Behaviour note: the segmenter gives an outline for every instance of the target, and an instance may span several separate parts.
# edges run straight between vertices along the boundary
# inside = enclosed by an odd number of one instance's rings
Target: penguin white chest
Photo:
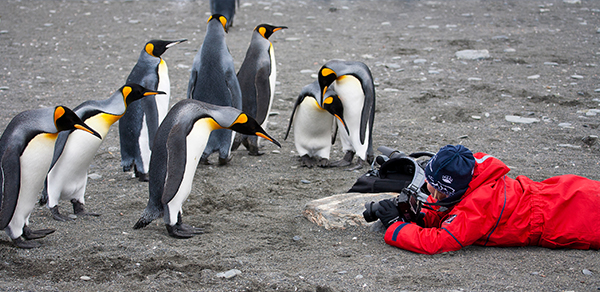
[[[168,73],[168,68],[166,62],[162,59],[158,67],[158,72],[159,80],[157,90],[165,92],[167,94],[159,94],[155,95],[155,97],[158,113],[159,121],[159,125],[166,115],[168,111],[170,99],[170,81]]]
[[[362,117],[362,113],[365,101],[365,96],[360,81],[355,77],[348,75],[344,75],[336,79],[334,87],[337,94],[342,102],[344,110],[343,114],[349,134],[344,131],[339,131],[342,144],[345,151],[352,150],[364,160],[366,157],[366,153],[369,143],[368,139],[365,139],[364,143],[361,143],[360,138],[360,133]],[[367,124],[365,137],[369,137],[369,121],[365,121]]]
[[[55,163],[48,175],[48,191],[49,195],[57,192],[66,199],[71,199],[71,196],[86,185],[87,181],[87,172],[88,168],[103,140],[87,132],[79,130],[74,130],[69,136],[60,157]],[[87,119],[85,123],[100,134],[103,139],[106,136],[111,126],[120,116],[104,114],[100,114]]]
[[[311,158],[316,156],[329,159],[330,154],[332,131],[334,121],[334,117],[328,112],[319,107],[315,99],[311,97],[306,97],[298,107],[294,117],[294,142],[299,155],[302,156],[308,154]]]
[[[178,212],[181,212],[181,207],[191,192],[192,184],[198,163],[205,148],[212,130],[217,129],[216,123],[211,118],[204,118],[195,122],[192,129],[186,138],[186,161],[184,175],[177,192],[171,201],[167,204],[169,208],[169,215],[174,218],[170,218],[171,222],[177,222],[177,216]]]
[[[15,238],[21,235],[23,225],[27,223],[30,213],[34,208],[38,194],[43,186],[44,180],[49,169],[51,163],[54,150],[54,146],[57,134],[39,134],[30,141],[20,157],[20,188],[16,206],[13,215],[7,227],[10,233],[11,238]]]

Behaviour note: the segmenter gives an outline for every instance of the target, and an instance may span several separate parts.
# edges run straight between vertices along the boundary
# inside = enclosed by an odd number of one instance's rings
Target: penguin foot
[[[97,213],[93,213],[85,211],[85,209],[84,204],[75,199],[72,199],[71,202],[73,206],[74,214],[78,216],[93,216],[97,217],[101,215]]]
[[[27,249],[37,248],[41,246],[41,243],[34,241],[26,241],[21,237],[17,237],[19,238],[12,239],[14,245],[20,248]]]
[[[317,158],[316,164],[317,166],[322,167],[324,168],[329,166],[329,159],[325,158],[319,158],[318,160]]]
[[[230,154],[228,157],[224,158],[223,158],[219,156],[218,163],[219,161],[219,165],[224,166],[222,165],[227,165],[230,160],[231,162],[231,160],[233,156],[233,154]]]
[[[32,230],[28,227],[26,225],[23,229],[23,233],[22,237],[28,240],[37,239],[43,238],[44,237],[55,232],[55,229],[48,229]]]
[[[149,177],[147,173],[143,173],[139,172],[136,171],[135,176],[139,178],[137,179],[142,182],[147,182],[149,181]]]
[[[329,166],[332,167],[341,167],[350,166],[352,163],[353,158],[355,154],[355,152],[351,151],[347,151],[343,158],[340,160],[333,162],[329,163]]]
[[[139,219],[133,227],[133,229],[140,229],[146,226],[152,222],[152,220],[149,220],[143,217]]]
[[[311,168],[315,166],[317,162],[315,159],[316,158],[310,157],[307,153],[300,158],[302,168],[303,167]]]
[[[357,162],[351,167],[345,170],[349,171],[352,171],[362,169],[366,162],[359,157],[357,160]]]
[[[59,210],[58,209],[58,205],[55,206],[50,209],[53,219],[63,222],[69,221],[73,221],[74,219],[68,216],[60,214]]]
[[[190,226],[186,224],[178,223],[176,223],[176,224],[172,226],[168,224],[165,224],[167,230],[169,235],[172,237],[182,239],[190,238],[198,234],[200,234],[204,233],[201,228],[197,228]]]

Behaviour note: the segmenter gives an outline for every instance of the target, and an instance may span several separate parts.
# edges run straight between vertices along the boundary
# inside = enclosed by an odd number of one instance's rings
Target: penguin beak
[[[160,94],[166,94],[165,92],[161,91],[147,91],[149,92],[145,92],[144,91],[143,96],[155,95]]]
[[[79,129],[87,132],[99,138],[100,139],[102,139],[102,136],[86,124],[84,123],[80,124],[76,124],[73,126],[77,129]]]
[[[289,27],[283,26],[279,27],[277,27],[273,29],[273,33],[274,32],[284,29],[286,29]]]
[[[257,132],[256,131],[255,135],[263,138],[267,140],[268,140],[276,145],[280,148],[281,148],[281,144],[276,140],[268,135],[269,134]]]
[[[343,119],[343,118],[336,114],[334,115],[344,127],[346,131],[348,134],[349,135],[350,135],[349,130],[346,124]]]
[[[166,44],[166,48],[169,48],[176,45],[181,43],[187,41],[187,39],[179,39],[181,40],[177,40],[172,42],[167,45]]]

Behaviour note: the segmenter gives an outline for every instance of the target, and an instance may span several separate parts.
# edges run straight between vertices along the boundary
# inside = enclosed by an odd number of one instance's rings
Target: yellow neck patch
[[[149,55],[154,56],[153,52],[154,48],[154,45],[152,43],[148,43],[147,45],[146,43],[145,50]]]
[[[261,26],[258,30],[258,31],[262,36],[266,38],[265,36],[266,30],[266,28],[262,27]]]
[[[132,89],[132,88],[128,86],[124,86],[126,87],[123,87],[122,91],[123,99],[124,103],[127,104],[126,100],[129,94],[131,93]]]
[[[54,122],[56,123],[57,120],[65,114],[65,111],[63,107],[61,106],[60,106],[56,108],[54,114]]]
[[[248,119],[247,115],[242,113],[243,114],[240,114],[236,120],[232,125],[235,124],[243,124],[247,122],[248,120]]]
[[[321,75],[324,76],[328,76],[332,74],[335,74],[333,75],[337,76],[335,72],[331,69],[327,68],[323,68],[321,71]]]

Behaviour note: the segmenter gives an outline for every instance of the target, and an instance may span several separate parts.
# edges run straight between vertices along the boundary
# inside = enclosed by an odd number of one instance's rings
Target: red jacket
[[[509,168],[498,159],[484,153],[474,153],[476,161],[472,180],[461,201],[445,212],[423,209],[425,214],[425,229],[413,223],[396,222],[387,229],[384,239],[386,243],[410,251],[426,254],[434,254],[457,250],[472,244],[486,246],[523,246],[532,245],[553,248],[600,249],[600,182],[573,175],[563,175],[536,182],[524,176],[518,176],[515,180],[508,177]]]

